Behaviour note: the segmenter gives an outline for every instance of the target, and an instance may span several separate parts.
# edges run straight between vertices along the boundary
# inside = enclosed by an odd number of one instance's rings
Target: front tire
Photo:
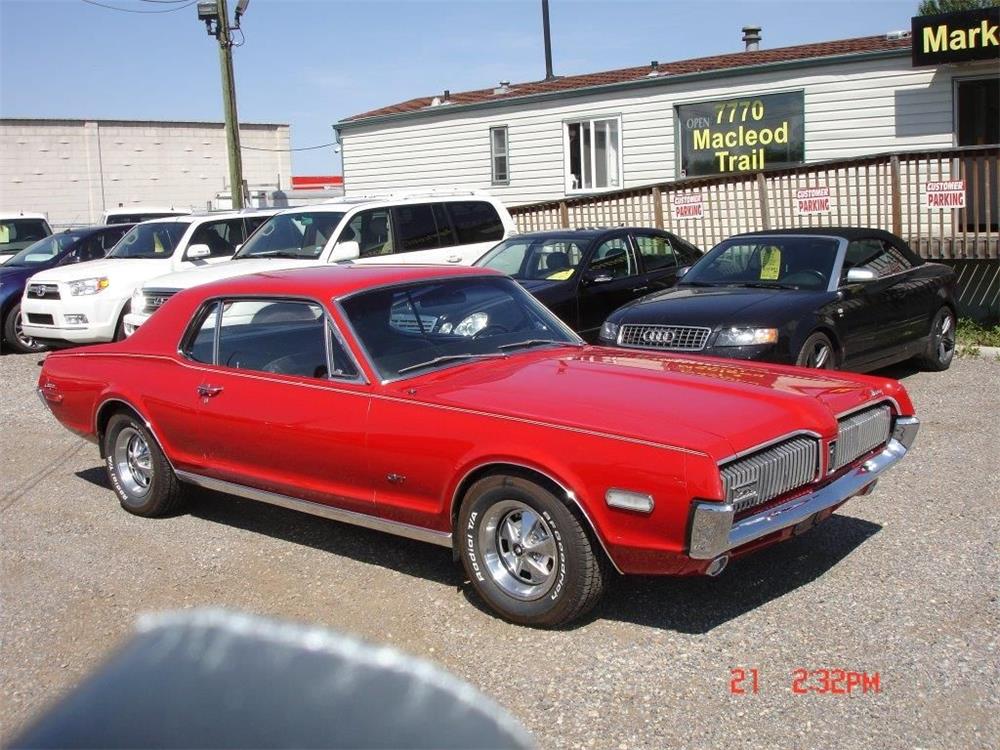
[[[492,609],[509,621],[523,625],[555,627],[567,624],[590,610],[601,597],[608,576],[606,563],[600,550],[595,551],[586,530],[567,505],[546,489],[521,477],[501,475],[487,477],[475,483],[465,496],[458,519],[457,535],[464,567],[476,591]]]
[[[836,369],[836,355],[834,347],[829,337],[821,332],[814,332],[804,342],[799,352],[796,362],[797,366],[819,369]]]
[[[14,351],[21,353],[32,353],[45,351],[47,347],[37,342],[32,338],[24,335],[21,323],[21,307],[18,303],[8,312],[3,325],[3,338]]]
[[[155,517],[173,514],[179,510],[183,503],[183,489],[174,472],[149,430],[134,414],[118,413],[111,417],[104,434],[103,445],[107,473],[111,485],[125,510],[136,515],[147,517]]]
[[[918,357],[918,362],[922,369],[930,371],[943,371],[948,369],[954,357],[956,342],[956,330],[955,317],[951,309],[946,306],[939,309],[933,319],[928,337],[927,346],[924,354]]]

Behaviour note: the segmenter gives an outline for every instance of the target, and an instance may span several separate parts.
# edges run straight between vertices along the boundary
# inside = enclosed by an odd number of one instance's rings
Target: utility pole
[[[235,27],[230,27],[228,13],[227,0],[210,0],[198,3],[198,18],[205,22],[209,34],[215,36],[219,44],[219,55],[221,72],[232,209],[242,209],[244,205],[242,162],[232,54],[232,45],[231,31],[239,28],[240,17],[245,11],[249,0],[238,1]]]

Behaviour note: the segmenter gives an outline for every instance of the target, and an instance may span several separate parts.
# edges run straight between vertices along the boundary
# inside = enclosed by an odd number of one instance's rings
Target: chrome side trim
[[[568,500],[574,504],[588,523],[592,532],[597,539],[610,563],[619,574],[624,574],[610,554],[604,541],[592,519],[573,491],[568,488],[560,481],[548,473],[535,467],[513,461],[494,461],[481,464],[471,469],[464,474],[456,485],[450,504],[450,517],[454,517],[459,501],[458,492],[469,476],[482,469],[492,466],[502,467],[507,466],[514,466],[534,472],[543,476],[560,488]]]
[[[209,489],[337,521],[391,534],[448,548],[452,548],[452,534],[393,521],[317,503],[183,471],[176,471],[177,478],[182,481]]]
[[[715,502],[698,502],[694,504],[694,514],[689,539],[689,555],[696,559],[712,559],[723,553],[804,521],[819,512],[839,504],[860,493],[883,473],[901,460],[908,451],[908,445],[893,436],[882,452],[854,468],[848,473],[823,487],[731,524],[734,512],[732,505]],[[917,418],[909,417],[901,427],[911,446],[918,427]]]

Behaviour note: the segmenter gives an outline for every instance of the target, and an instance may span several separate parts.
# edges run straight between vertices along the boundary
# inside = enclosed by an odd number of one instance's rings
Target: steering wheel
[[[820,271],[813,269],[805,269],[788,275],[781,279],[782,282],[795,284],[804,283],[806,282],[796,281],[796,277],[803,277],[810,280],[815,279],[821,286],[825,286],[827,282],[825,275]]]
[[[502,333],[509,333],[510,329],[498,324],[492,324],[486,326],[475,333],[472,337],[474,339]]]

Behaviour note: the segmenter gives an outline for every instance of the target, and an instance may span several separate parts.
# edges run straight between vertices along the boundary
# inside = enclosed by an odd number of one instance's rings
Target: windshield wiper
[[[396,371],[399,375],[413,370],[420,369],[444,362],[468,359],[503,358],[507,355],[497,352],[494,353],[470,353],[445,355],[439,356],[427,361],[407,366]]]
[[[579,342],[565,341],[561,341],[549,339],[530,339],[522,341],[504,344],[497,347],[498,350],[505,350],[535,346],[547,344],[564,345],[579,347],[585,346]]]

